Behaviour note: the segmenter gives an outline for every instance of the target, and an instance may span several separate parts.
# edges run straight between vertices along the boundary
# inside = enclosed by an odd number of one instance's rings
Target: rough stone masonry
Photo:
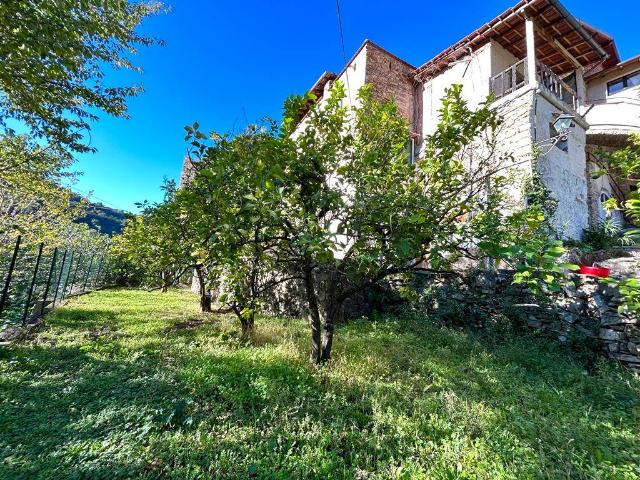
[[[622,303],[622,297],[616,288],[585,275],[570,275],[575,285],[564,286],[562,293],[555,298],[558,315],[554,316],[539,314],[534,311],[528,312],[528,322],[529,326],[554,335],[563,344],[576,335],[595,342],[606,356],[619,361],[636,371],[640,372],[640,316],[619,308]],[[599,261],[599,265],[611,269],[613,278],[640,278],[640,249],[626,249],[620,257]]]

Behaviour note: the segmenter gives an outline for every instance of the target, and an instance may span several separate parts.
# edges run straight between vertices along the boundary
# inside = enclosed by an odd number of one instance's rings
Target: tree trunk
[[[166,293],[168,291],[167,282],[167,272],[164,270],[162,270],[161,273],[161,291],[162,293]]]
[[[206,291],[202,292],[201,290],[200,299],[201,312],[206,313],[211,313],[212,311],[212,300],[210,292]]]
[[[255,318],[255,313],[253,313],[247,317],[242,313],[244,309],[239,307],[235,302],[231,306],[232,311],[233,311],[239,320],[241,324],[242,334],[242,338],[251,339],[253,335],[254,330]]]
[[[313,269],[309,266],[304,266],[304,283],[308,309],[309,309],[309,321],[311,329],[311,351],[310,360],[312,364],[317,365],[321,363],[321,355],[322,351],[321,340],[321,329],[322,329],[314,278],[313,277]]]
[[[242,337],[246,339],[251,339],[253,335],[254,329],[254,317],[253,315],[249,318],[241,318],[242,333]]]
[[[332,348],[334,329],[336,324],[341,320],[343,311],[343,301],[337,297],[336,286],[337,279],[333,278],[331,282],[326,300],[326,308],[324,309],[323,324],[324,329],[322,343],[322,347],[320,359],[320,363],[326,363],[330,360]]]
[[[206,282],[204,268],[202,265],[197,265],[195,268],[198,277],[199,287],[200,302],[201,312],[206,313],[212,312],[212,302],[211,293],[207,290],[206,286]]]

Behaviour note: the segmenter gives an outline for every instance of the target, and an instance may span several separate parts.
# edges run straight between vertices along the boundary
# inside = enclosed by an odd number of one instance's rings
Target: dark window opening
[[[577,76],[575,71],[562,78],[562,81],[566,83],[574,91],[572,92],[567,90],[563,88],[562,91],[562,100],[569,105],[574,105],[574,92],[578,92],[577,81]]]
[[[640,85],[640,71],[625,76],[608,83],[607,86],[608,94],[611,95],[619,92],[627,88],[635,87]]]

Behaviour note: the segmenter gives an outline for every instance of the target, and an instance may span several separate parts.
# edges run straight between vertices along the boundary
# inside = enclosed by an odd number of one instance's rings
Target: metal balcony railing
[[[498,99],[506,96],[529,84],[527,69],[527,57],[524,58],[490,79],[490,89],[494,96]],[[536,75],[539,86],[570,107],[575,111],[578,107],[578,95],[574,89],[547,66],[541,62],[536,61]]]

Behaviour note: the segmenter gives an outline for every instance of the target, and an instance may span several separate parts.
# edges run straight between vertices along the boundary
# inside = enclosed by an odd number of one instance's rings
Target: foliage
[[[453,86],[444,98],[437,131],[425,140],[422,155],[415,161],[408,156],[409,129],[394,103],[376,101],[370,85],[360,89],[357,107],[345,106],[343,84],[336,82],[329,96],[314,104],[301,122],[298,113],[315,100],[312,95],[288,98],[281,128],[268,121],[235,136],[202,133],[197,123],[186,128],[195,175],[191,182],[175,194],[156,234],[131,224],[124,237],[138,231],[130,245],[152,253],[144,264],[157,271],[157,260],[176,268],[185,262],[185,253],[189,251],[201,283],[201,304],[214,286],[222,292],[218,299],[230,306],[249,330],[265,293],[282,281],[297,280],[303,285],[312,334],[312,362],[319,363],[329,360],[334,329],[349,298],[383,282],[407,280],[417,268],[432,273],[452,273],[452,265],[462,257],[478,259],[503,247],[504,242],[519,242],[517,248],[531,248],[521,244],[534,229],[531,219],[541,212],[532,207],[519,214],[505,214],[509,201],[503,190],[513,173],[514,158],[497,149],[497,133],[502,120],[488,102],[473,111],[462,98],[461,86]],[[534,283],[552,271],[554,275],[560,271],[551,261],[556,247],[540,240]],[[170,233],[171,243],[161,234],[175,231],[179,224],[182,236]],[[146,240],[150,246],[137,247]]]
[[[0,123],[5,133],[10,133],[16,121],[28,128],[31,138],[44,138],[47,142],[69,151],[91,151],[91,147],[83,143],[84,134],[90,127],[89,122],[96,119],[96,109],[117,116],[126,116],[126,98],[138,93],[141,88],[112,86],[105,80],[110,69],[137,69],[129,59],[138,47],[153,44],[154,40],[136,33],[136,29],[144,18],[162,9],[160,2],[141,2],[89,0],[63,0],[51,1],[24,0],[0,2]]]
[[[69,227],[71,222],[83,206],[81,201],[75,208],[70,208],[71,193],[60,185],[61,180],[70,176],[66,171],[70,163],[65,153],[58,148],[42,147],[30,141],[24,136],[0,136],[0,245],[10,245],[17,234],[22,234],[26,243],[37,243],[43,241],[49,244],[54,243],[57,233]]]
[[[540,228],[549,230],[549,236],[557,236],[557,234],[553,229],[551,223],[556,214],[558,206],[558,201],[557,197],[544,183],[540,174],[535,166],[539,152],[534,152],[534,167],[529,179],[525,184],[524,193],[526,200],[528,206],[535,207],[544,215],[544,222],[540,224]]]
[[[564,267],[555,264],[563,249],[550,242],[544,208],[534,204],[513,213],[504,187],[518,174],[514,157],[498,149],[498,132],[503,120],[487,102],[472,110],[463,99],[461,85],[452,86],[443,100],[438,128],[425,142],[419,159],[408,158],[409,128],[394,102],[378,102],[369,84],[359,91],[358,106],[345,106],[343,85],[336,81],[330,95],[315,103],[300,122],[299,111],[315,101],[312,95],[288,98],[281,128],[268,121],[235,136],[202,133],[197,123],[186,128],[194,174],[189,184],[180,189],[168,203],[151,208],[142,222],[129,224],[124,236],[131,252],[138,252],[138,263],[157,273],[163,267],[174,272],[191,258],[200,282],[203,311],[209,310],[206,298],[215,287],[220,293],[218,299],[236,313],[246,331],[250,330],[265,293],[283,281],[299,280],[303,288],[312,334],[312,363],[329,361],[335,324],[341,320],[345,301],[385,282],[407,282],[417,269],[429,273],[454,274],[453,265],[462,258],[481,259],[488,255],[508,261],[519,270],[515,280],[537,289],[542,282],[556,288]]]
[[[104,205],[103,204],[85,200],[86,205],[82,216],[75,220],[79,223],[84,223],[93,228],[107,235],[113,235],[122,233],[124,222],[127,217],[127,212]],[[85,201],[81,197],[75,195],[71,200],[71,205]]]
[[[640,477],[640,446],[637,440],[640,385],[638,378],[612,364],[600,364],[596,374],[588,376],[570,354],[543,341],[528,337],[475,336],[463,331],[432,326],[427,319],[416,317],[367,319],[340,326],[332,369],[311,369],[307,363],[308,330],[303,320],[261,319],[255,336],[260,348],[249,348],[238,342],[239,328],[234,319],[199,315],[193,294],[173,290],[166,294],[117,290],[97,292],[74,300],[49,317],[46,328],[31,340],[3,347],[0,356],[0,477],[9,479],[134,478],[198,479],[225,478],[441,479],[464,478],[518,479],[529,478],[632,479]]]
[[[110,85],[106,78],[112,69],[136,69],[130,60],[139,45],[152,45],[153,40],[136,33],[136,29],[144,18],[160,9],[160,3],[117,1],[78,0],[42,1],[25,0],[0,2],[0,270],[2,282],[6,279],[8,261],[18,237],[22,240],[20,253],[9,293],[10,300],[21,300],[29,289],[40,243],[44,243],[43,261],[60,270],[54,273],[60,278],[70,270],[71,264],[65,253],[56,267],[54,249],[84,256],[90,266],[93,252],[104,252],[109,242],[107,237],[75,222],[82,218],[87,201],[75,197],[64,182],[73,181],[74,173],[70,170],[74,153],[93,151],[91,147],[84,143],[91,121],[96,120],[99,110],[117,116],[126,116],[126,99],[139,91],[139,87],[119,87]],[[16,130],[27,133],[16,136]],[[21,302],[13,301],[14,307]]]
[[[112,284],[111,265],[108,255],[109,238],[85,225],[70,224],[67,229],[54,238],[55,243],[38,245],[20,242],[10,280],[6,298],[0,321],[0,330],[36,320],[41,313],[41,301],[47,300],[47,308],[52,307],[64,297],[71,293],[75,294]],[[0,249],[0,281],[4,287],[8,278],[10,261],[14,253],[15,243]]]
[[[617,285],[621,293],[625,299],[625,304],[619,307],[620,312],[627,310],[636,314],[640,313],[640,280],[634,278],[619,281]]]
[[[176,199],[180,204],[190,226],[190,247],[196,260],[200,283],[210,289],[219,286],[218,302],[230,307],[240,320],[245,334],[252,332],[255,317],[265,293],[289,277],[275,269],[276,256],[275,249],[281,229],[278,208],[282,198],[282,141],[273,122],[266,121],[263,125],[251,125],[242,133],[233,137],[212,132],[208,137],[201,132],[197,123],[187,128],[187,138],[191,146],[191,157],[197,173],[189,185],[179,191]]]
[[[141,203],[142,213],[125,220],[123,233],[114,237],[111,250],[117,265],[119,283],[131,285],[137,283],[152,288],[158,287],[165,291],[171,285],[175,284],[193,264],[189,249],[185,246],[187,223],[184,216],[180,214],[179,207],[175,201],[175,186],[173,182],[166,182],[164,186],[165,198],[162,203],[151,204]]]
[[[368,86],[359,92],[359,107],[343,107],[341,86],[337,84],[328,100],[310,111],[300,127],[293,133],[293,115],[302,99],[289,102],[284,132],[295,146],[294,166],[287,172],[289,203],[298,207],[288,224],[303,226],[297,232],[292,229],[288,231],[303,273],[314,269],[328,276],[329,290],[321,297],[307,274],[305,280],[313,333],[318,331],[318,315],[314,315],[314,310],[322,311],[324,332],[321,349],[315,336],[311,356],[325,362],[330,356],[333,327],[340,318],[343,303],[351,296],[381,282],[409,277],[418,269],[432,273],[451,273],[452,265],[462,257],[478,258],[478,247],[483,240],[495,239],[494,223],[501,224],[508,199],[502,192],[513,158],[496,150],[497,133],[502,121],[487,101],[474,111],[464,102],[460,85],[453,86],[443,99],[438,129],[426,139],[419,159],[408,158],[407,145],[410,138],[408,127],[393,102],[377,102]],[[319,299],[325,304],[319,310],[314,305]]]
[[[609,217],[601,222],[598,226],[588,228],[584,230],[582,239],[583,243],[583,247],[586,247],[591,250],[606,250],[626,245],[633,243],[631,238],[624,233],[618,223]]]
[[[594,172],[593,176],[597,178],[604,175],[609,175],[612,181],[618,182],[637,181],[640,171],[640,134],[630,134],[628,146],[612,152],[602,151],[598,154],[603,158],[605,164],[601,170]],[[610,199],[606,207],[611,210],[618,209],[622,209],[631,221],[640,221],[640,198],[637,191],[631,193],[622,206],[614,199]],[[636,230],[635,231],[627,232],[627,236],[632,237],[640,235],[640,231]]]
[[[29,141],[23,136],[0,137],[0,280],[5,280],[10,257],[13,251],[17,236],[21,235],[21,249],[14,274],[11,295],[21,297],[26,291],[33,271],[38,245],[44,243],[44,258],[50,258],[56,246],[61,252],[67,250],[89,257],[93,254],[102,254],[108,249],[109,238],[83,224],[76,223],[78,216],[82,215],[86,201],[82,199],[71,202],[72,193],[61,185],[61,180],[73,178],[65,152],[51,147],[42,147]]]
[[[490,225],[494,232],[494,236],[481,242],[481,247],[496,263],[497,268],[502,264],[515,271],[513,284],[526,286],[533,295],[543,295],[549,291],[557,291],[568,281],[565,274],[567,270],[577,270],[578,266],[567,263],[562,263],[558,260],[565,254],[566,250],[562,241],[558,240],[559,235],[552,223],[558,207],[558,199],[546,186],[535,166],[541,152],[534,147],[532,172],[525,178],[523,193],[526,203],[526,209],[519,208]]]
[[[601,151],[601,155],[606,161],[605,168],[595,173],[595,177],[608,174],[613,181],[622,181],[637,180],[640,173],[640,134],[631,134],[628,147],[610,153]],[[634,313],[640,313],[640,283],[635,279],[628,279],[617,282],[609,280],[611,284],[618,287],[625,299],[625,303],[618,308],[622,310],[628,310]],[[637,191],[632,193],[625,201],[623,205],[618,205],[614,198],[608,204],[608,209],[622,209],[631,221],[640,222],[640,197]],[[636,243],[640,234],[640,229],[635,229],[625,232],[622,240],[627,243]]]

